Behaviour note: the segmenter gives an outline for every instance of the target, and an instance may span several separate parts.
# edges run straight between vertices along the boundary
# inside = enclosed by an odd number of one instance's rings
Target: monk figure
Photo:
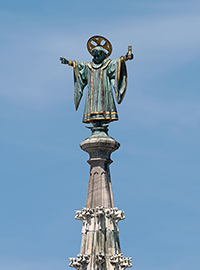
[[[108,59],[108,58],[112,51],[112,45],[106,38],[99,36],[94,36],[89,39],[87,45],[89,51],[93,58],[91,62],[83,62],[67,60],[67,59],[63,57],[59,58],[62,64],[67,64],[73,67],[74,71],[74,99],[76,110],[78,109],[83,93],[84,88],[87,86],[87,90],[83,118],[83,123],[91,123],[95,125],[100,125],[109,123],[109,122],[118,120],[118,115],[113,95],[113,88],[115,93],[117,103],[120,104],[125,96],[127,85],[127,76],[126,61],[133,59],[133,55],[131,51],[131,46],[129,46],[129,51],[126,55],[113,60]]]

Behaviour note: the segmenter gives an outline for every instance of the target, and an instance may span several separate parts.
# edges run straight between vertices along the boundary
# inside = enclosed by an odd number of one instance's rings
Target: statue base
[[[90,129],[92,131],[92,135],[88,138],[111,138],[108,134],[108,129],[109,131],[108,126],[110,126],[103,121],[104,120],[98,120],[100,121],[95,121],[92,126],[86,126],[86,128]]]
[[[108,125],[104,125],[106,126],[101,126],[97,127],[93,126],[87,126],[86,128],[90,129],[92,131],[92,135],[88,138],[109,138],[108,131]]]

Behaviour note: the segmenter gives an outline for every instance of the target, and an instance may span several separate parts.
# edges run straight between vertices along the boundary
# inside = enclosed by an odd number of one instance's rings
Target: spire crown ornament
[[[118,222],[125,219],[124,211],[114,206],[114,202],[110,174],[111,154],[120,148],[120,144],[108,135],[108,123],[118,120],[118,116],[114,100],[113,92],[112,88],[114,88],[117,103],[120,104],[125,96],[127,85],[127,79],[126,60],[133,60],[132,47],[128,46],[128,51],[126,55],[113,60],[108,59],[112,51],[112,45],[107,39],[101,36],[93,36],[88,40],[87,45],[88,51],[93,57],[91,62],[70,61],[63,57],[60,58],[62,64],[67,64],[74,67],[74,99],[77,110],[83,94],[84,89],[87,84],[87,89],[84,114],[83,117],[83,123],[90,123],[93,125],[87,128],[92,130],[92,135],[80,144],[81,149],[89,154],[89,158],[88,162],[90,166],[88,189],[85,207],[76,212],[75,219],[82,221],[82,238],[80,252],[76,258],[70,258],[69,266],[81,270],[123,270],[132,266],[131,262],[133,258],[122,256],[120,244]]]

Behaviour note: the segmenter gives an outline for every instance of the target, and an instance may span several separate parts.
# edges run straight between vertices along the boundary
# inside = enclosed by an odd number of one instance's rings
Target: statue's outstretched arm
[[[69,66],[73,66],[73,61],[71,60],[67,60],[66,58],[62,57],[61,56],[59,60],[61,61],[61,64],[68,64]]]

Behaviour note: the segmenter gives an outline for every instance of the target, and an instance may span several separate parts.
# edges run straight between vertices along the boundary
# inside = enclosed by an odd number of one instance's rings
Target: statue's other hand
[[[127,52],[126,57],[127,60],[132,60],[134,58],[134,54],[133,56],[132,52],[130,56]]]
[[[62,57],[61,56],[59,60],[61,61],[61,64],[68,64],[68,60],[66,58]]]

